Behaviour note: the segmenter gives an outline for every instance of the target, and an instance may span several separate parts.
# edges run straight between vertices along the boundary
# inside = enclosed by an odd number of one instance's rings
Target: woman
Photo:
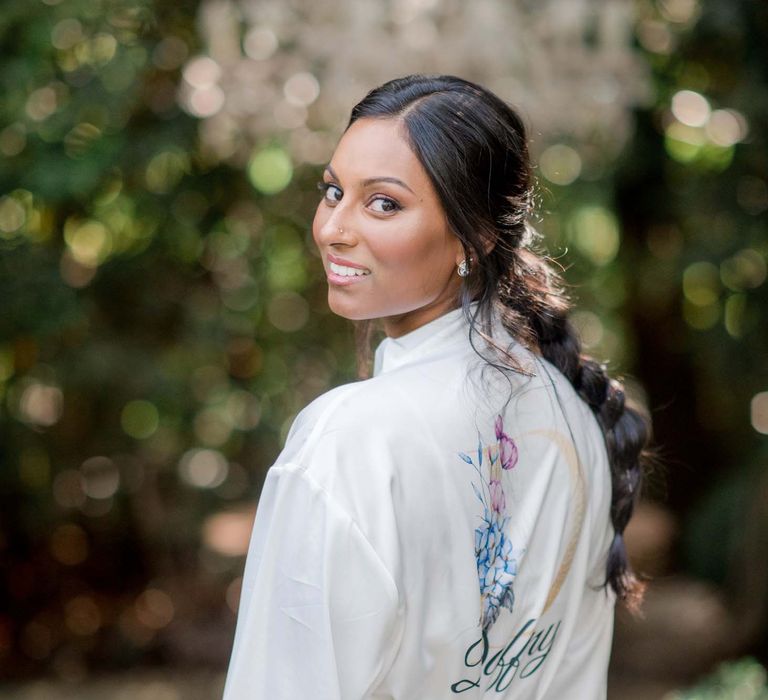
[[[616,596],[634,605],[642,591],[627,562],[622,536],[639,491],[646,425],[637,412],[625,407],[621,385],[608,379],[600,365],[580,355],[579,343],[566,318],[568,307],[555,274],[530,248],[531,177],[524,129],[518,116],[491,92],[457,77],[409,76],[374,89],[357,106],[325,172],[312,231],[327,273],[329,306],[335,313],[358,322],[380,319],[387,336],[376,349],[373,377],[328,391],[299,413],[262,491],[246,567],[238,625],[224,698],[437,700],[454,696],[593,700],[604,697]]]

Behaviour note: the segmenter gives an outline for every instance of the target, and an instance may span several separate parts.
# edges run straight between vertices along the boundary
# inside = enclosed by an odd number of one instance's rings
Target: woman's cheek
[[[402,225],[395,224],[384,231],[379,231],[375,237],[369,237],[369,247],[381,264],[401,272],[417,263],[419,255],[425,253],[426,249],[422,244],[421,235],[418,229]]]

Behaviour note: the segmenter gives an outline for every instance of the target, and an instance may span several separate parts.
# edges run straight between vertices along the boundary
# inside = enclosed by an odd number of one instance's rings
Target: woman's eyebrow
[[[397,185],[407,190],[415,195],[412,189],[403,181],[397,178],[389,176],[377,176],[362,180],[362,186],[368,186],[380,182],[385,182]],[[339,179],[335,172],[329,164],[324,168],[337,182]]]

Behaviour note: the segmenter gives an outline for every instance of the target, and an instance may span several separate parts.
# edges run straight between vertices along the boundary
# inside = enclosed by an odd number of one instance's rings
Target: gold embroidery
[[[586,510],[586,486],[582,466],[573,444],[563,434],[553,430],[537,430],[529,434],[537,434],[548,438],[558,446],[568,466],[573,483],[575,502],[572,527],[570,526],[571,536],[567,544],[563,559],[554,578],[542,611],[542,615],[546,613],[553,603],[570,571],[578,542],[583,527]]]

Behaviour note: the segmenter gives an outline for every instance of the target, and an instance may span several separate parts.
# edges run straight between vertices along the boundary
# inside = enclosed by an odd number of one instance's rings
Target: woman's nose
[[[343,245],[350,246],[355,244],[356,240],[353,230],[348,218],[337,208],[319,225],[317,240],[326,245]]]

